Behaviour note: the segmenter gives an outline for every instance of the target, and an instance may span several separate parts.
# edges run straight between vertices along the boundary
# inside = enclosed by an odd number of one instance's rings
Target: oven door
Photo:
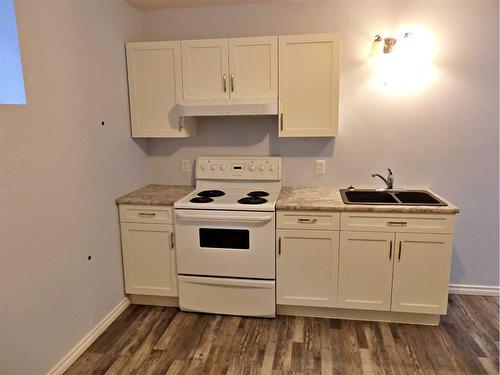
[[[178,273],[186,275],[215,276],[266,279],[275,280],[275,212],[268,212],[197,210],[182,210],[176,209],[175,215],[176,252],[177,258]]]

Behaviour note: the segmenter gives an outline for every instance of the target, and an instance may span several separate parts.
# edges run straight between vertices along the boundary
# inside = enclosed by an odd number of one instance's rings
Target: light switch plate
[[[190,172],[190,161],[188,160],[182,160],[182,163],[181,168],[182,172]]]
[[[315,171],[317,175],[324,175],[325,173],[325,160],[316,160],[315,167]]]

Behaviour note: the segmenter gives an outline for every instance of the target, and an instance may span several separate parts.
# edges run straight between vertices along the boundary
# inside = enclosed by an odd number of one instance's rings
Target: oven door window
[[[205,248],[237,249],[248,250],[250,245],[249,234],[249,230],[229,229],[222,229],[200,228],[199,232],[200,248]]]

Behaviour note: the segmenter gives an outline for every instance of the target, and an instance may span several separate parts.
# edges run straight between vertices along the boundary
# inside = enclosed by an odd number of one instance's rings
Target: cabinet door
[[[187,137],[194,132],[194,125],[188,120],[181,118],[175,107],[182,97],[182,87],[180,42],[148,42],[146,43],[128,43],[126,47],[127,53],[127,59],[132,135],[134,137],[167,137],[172,138]]]
[[[358,232],[340,231],[339,283],[339,306],[346,308],[352,308],[390,311],[393,262],[394,252],[394,233]]]
[[[331,307],[336,305],[337,301],[339,231],[290,230],[278,230],[277,273],[277,303],[287,305],[322,306]]]
[[[278,73],[277,62],[278,58],[277,45],[277,37],[255,37],[253,38],[237,38],[229,39],[230,95],[231,99],[277,99],[277,80]]]
[[[434,314],[446,314],[452,250],[452,235],[440,234],[423,234],[397,233],[396,238],[396,250],[394,264],[394,273],[392,293],[392,311]]]
[[[279,104],[280,112],[279,121],[279,137],[318,137],[325,136],[329,137],[337,135],[338,121],[340,34],[318,34],[314,35],[279,36]]]
[[[200,40],[182,41],[182,65],[183,87],[183,94],[184,100],[189,101],[226,101],[229,99],[228,55],[228,39],[213,39],[211,40]]]
[[[133,294],[164,296],[177,296],[177,279],[175,263],[175,256],[172,244],[173,225],[157,224],[121,223],[122,247],[125,284],[126,293]]]

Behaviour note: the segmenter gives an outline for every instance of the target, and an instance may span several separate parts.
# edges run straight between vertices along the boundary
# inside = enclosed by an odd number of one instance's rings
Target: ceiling
[[[286,0],[123,0],[136,8],[142,10],[162,9],[173,8],[178,8],[199,7],[223,5],[234,5],[243,4],[262,3],[269,2],[288,1]]]

